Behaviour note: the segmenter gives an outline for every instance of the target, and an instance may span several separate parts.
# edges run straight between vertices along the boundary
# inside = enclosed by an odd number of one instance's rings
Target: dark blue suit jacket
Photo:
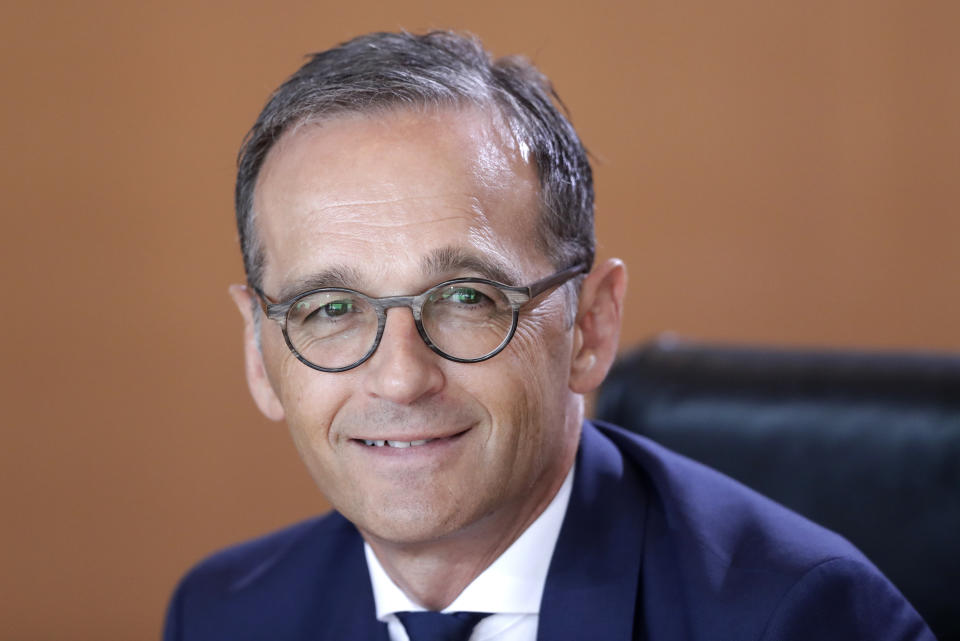
[[[933,640],[931,632],[897,590],[848,542],[719,474],[633,434],[608,425],[585,423],[570,503],[550,568],[540,611],[539,641],[692,640],[715,641],[840,641]],[[221,552],[199,564],[183,579],[172,600],[165,629],[165,641],[309,640],[314,641],[387,640],[385,625],[375,619],[373,598],[359,533],[343,516],[333,513]]]

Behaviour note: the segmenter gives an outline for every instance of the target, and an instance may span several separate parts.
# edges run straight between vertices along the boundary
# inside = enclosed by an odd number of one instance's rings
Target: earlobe
[[[617,352],[622,316],[622,307],[627,283],[626,268],[620,259],[609,259],[592,270],[582,284],[576,321],[573,358],[571,362],[570,389],[577,393],[588,393],[600,385],[612,364]]]
[[[254,302],[248,288],[242,285],[230,285],[229,292],[244,320],[244,340],[245,370],[248,386],[253,399],[260,410],[267,418],[276,421],[283,420],[285,415],[282,405],[266,372],[262,350],[257,341],[256,335],[254,314],[260,311],[255,311]]]

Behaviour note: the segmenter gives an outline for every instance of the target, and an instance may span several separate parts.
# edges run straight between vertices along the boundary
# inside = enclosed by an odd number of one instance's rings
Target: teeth
[[[407,448],[413,446],[419,446],[424,445],[433,440],[434,439],[427,439],[411,441],[375,440],[364,439],[363,442],[368,446],[382,447],[385,445],[396,448]]]

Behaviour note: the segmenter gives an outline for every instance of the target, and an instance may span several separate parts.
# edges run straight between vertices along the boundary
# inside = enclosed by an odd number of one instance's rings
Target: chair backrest
[[[637,432],[715,468],[851,540],[892,580],[925,618],[940,641],[960,640],[960,356],[926,354],[788,350],[694,344],[668,339],[658,339],[620,357],[598,394],[595,415]]]

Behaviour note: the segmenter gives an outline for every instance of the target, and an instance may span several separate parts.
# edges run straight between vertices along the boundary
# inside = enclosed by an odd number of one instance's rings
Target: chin
[[[397,545],[414,545],[434,542],[444,538],[457,531],[456,527],[441,523],[433,523],[426,519],[413,518],[411,519],[393,519],[386,521],[379,519],[370,523],[355,523],[362,533],[381,541]]]
[[[388,506],[382,506],[356,518],[346,515],[363,533],[385,542],[406,545],[413,545],[436,541],[447,537],[461,530],[469,524],[470,518],[460,510],[439,511],[435,505],[431,506],[422,504],[406,505],[399,505],[395,503]]]

